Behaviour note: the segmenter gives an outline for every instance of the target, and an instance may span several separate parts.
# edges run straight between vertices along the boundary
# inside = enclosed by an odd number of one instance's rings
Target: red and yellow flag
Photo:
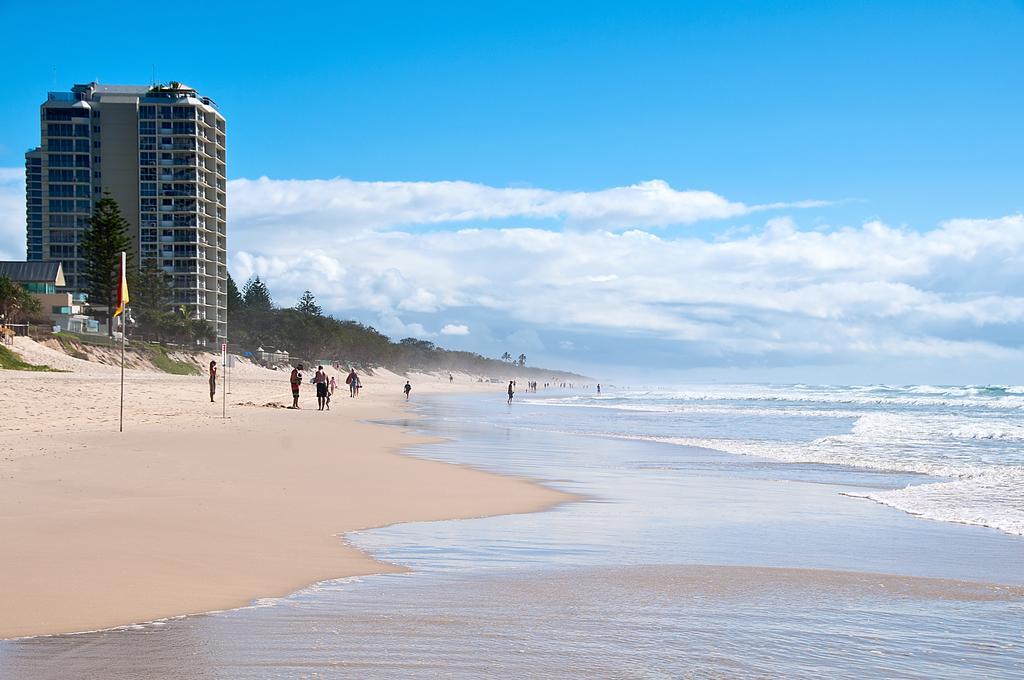
[[[118,293],[118,305],[112,317],[116,317],[124,312],[125,308],[129,301],[129,295],[127,283],[126,270],[126,253],[121,251],[120,258],[120,270],[119,279],[120,283]]]

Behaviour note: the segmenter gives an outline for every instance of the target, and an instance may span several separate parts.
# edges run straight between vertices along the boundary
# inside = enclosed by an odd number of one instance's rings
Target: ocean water
[[[533,414],[534,426],[569,431],[701,447],[795,464],[824,464],[926,476],[910,479],[904,487],[863,493],[864,497],[925,518],[992,527],[1015,535],[1024,535],[1024,387],[988,386],[941,387],[872,385],[851,387],[742,385],[710,385],[660,389],[606,389],[601,396],[595,392],[547,395],[540,393],[522,396],[529,405],[554,407],[550,415]],[[558,409],[572,409],[569,418]]]
[[[861,497],[943,482],[917,468],[752,455],[686,445],[685,440],[788,444],[851,435],[861,416],[860,405],[767,398],[777,387],[755,394],[721,394],[749,388],[716,388],[722,393],[680,398],[681,390],[590,394],[564,392],[526,395],[509,407],[503,395],[420,398],[414,409],[420,417],[391,423],[441,438],[405,453],[534,479],[579,495],[581,499],[545,512],[457,521],[410,523],[350,534],[345,539],[380,558],[412,568],[412,572],[330,581],[243,609],[101,632],[0,642],[0,678],[404,678],[408,677],[845,678],[1016,678],[1024,675],[1024,538],[997,529],[922,518]]]

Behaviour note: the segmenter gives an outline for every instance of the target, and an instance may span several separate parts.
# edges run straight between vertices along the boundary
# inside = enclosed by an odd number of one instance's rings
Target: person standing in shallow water
[[[299,395],[302,378],[301,371],[304,365],[300,364],[293,369],[290,376],[290,382],[293,399],[293,404],[292,408],[297,409],[299,408]]]
[[[404,391],[405,397],[408,402],[410,394],[410,393],[412,389],[411,385],[409,381],[407,381],[404,387]]]
[[[510,381],[508,386],[507,393],[508,396],[507,403],[511,404],[513,400],[514,390],[514,382]]]
[[[209,367],[209,377],[210,399],[211,403],[215,401],[217,373],[217,362],[211,359]]]

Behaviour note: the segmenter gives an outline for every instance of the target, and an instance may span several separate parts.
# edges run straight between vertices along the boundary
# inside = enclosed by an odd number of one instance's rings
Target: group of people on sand
[[[337,384],[335,377],[327,375],[323,366],[319,365],[311,381],[316,387],[318,411],[330,410],[331,399],[336,390]],[[303,364],[298,364],[291,371],[289,380],[292,394],[292,409],[299,409],[300,388],[303,380]],[[358,373],[351,367],[345,381],[349,385],[351,398],[358,397],[362,385]],[[211,360],[209,366],[209,376],[210,398],[211,402],[215,401],[216,386],[218,369],[216,360]],[[511,404],[514,397],[516,385],[515,380],[510,380],[507,389],[507,403]],[[412,389],[411,383],[407,380],[403,388],[406,401],[409,400]],[[538,383],[530,381],[527,385],[527,391],[536,391]],[[453,376],[449,373],[449,382],[454,383]],[[600,385],[597,392],[600,393]]]
[[[334,376],[328,376],[323,366],[319,365],[311,381],[316,387],[318,411],[330,410],[331,400],[337,388],[337,382]],[[293,401],[291,409],[299,409],[299,401],[300,389],[303,379],[302,371],[305,367],[299,363],[291,372],[289,380],[291,388]],[[350,398],[358,397],[362,386],[360,377],[354,368],[351,368],[349,374],[345,377],[350,389]]]

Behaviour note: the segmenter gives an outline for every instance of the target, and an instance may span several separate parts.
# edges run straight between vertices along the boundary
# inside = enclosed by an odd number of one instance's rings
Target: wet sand
[[[344,532],[402,522],[472,517],[541,510],[572,496],[520,479],[398,455],[398,449],[423,439],[363,420],[399,417],[406,410],[399,377],[384,373],[366,378],[359,399],[337,392],[330,412],[317,413],[311,385],[303,385],[303,410],[233,405],[288,402],[287,374],[251,367],[235,372],[229,420],[221,420],[222,402],[209,403],[205,378],[129,372],[125,433],[116,432],[118,382],[107,366],[88,374],[28,374],[0,370],[0,537],[4,559],[0,561],[0,638],[83,631],[244,605],[256,598],[282,596],[320,580],[400,569],[376,560],[343,541]],[[478,389],[466,379],[454,387],[433,377],[412,378],[418,394],[433,389]]]
[[[1024,611],[1023,542],[997,531],[917,519],[887,507],[841,495],[841,491],[904,482],[890,475],[822,466],[794,467],[701,449],[555,433],[533,429],[529,404],[506,407],[499,393],[492,398],[434,396],[415,409],[426,417],[393,420],[415,442],[403,454],[533,478],[587,498],[543,512],[454,521],[404,523],[347,535],[353,546],[408,571],[321,582],[291,595],[231,611],[100,632],[0,642],[0,676],[18,678],[104,677],[125,678],[492,677],[657,677],[1014,678],[1024,671],[1024,644],[1018,626]]]

